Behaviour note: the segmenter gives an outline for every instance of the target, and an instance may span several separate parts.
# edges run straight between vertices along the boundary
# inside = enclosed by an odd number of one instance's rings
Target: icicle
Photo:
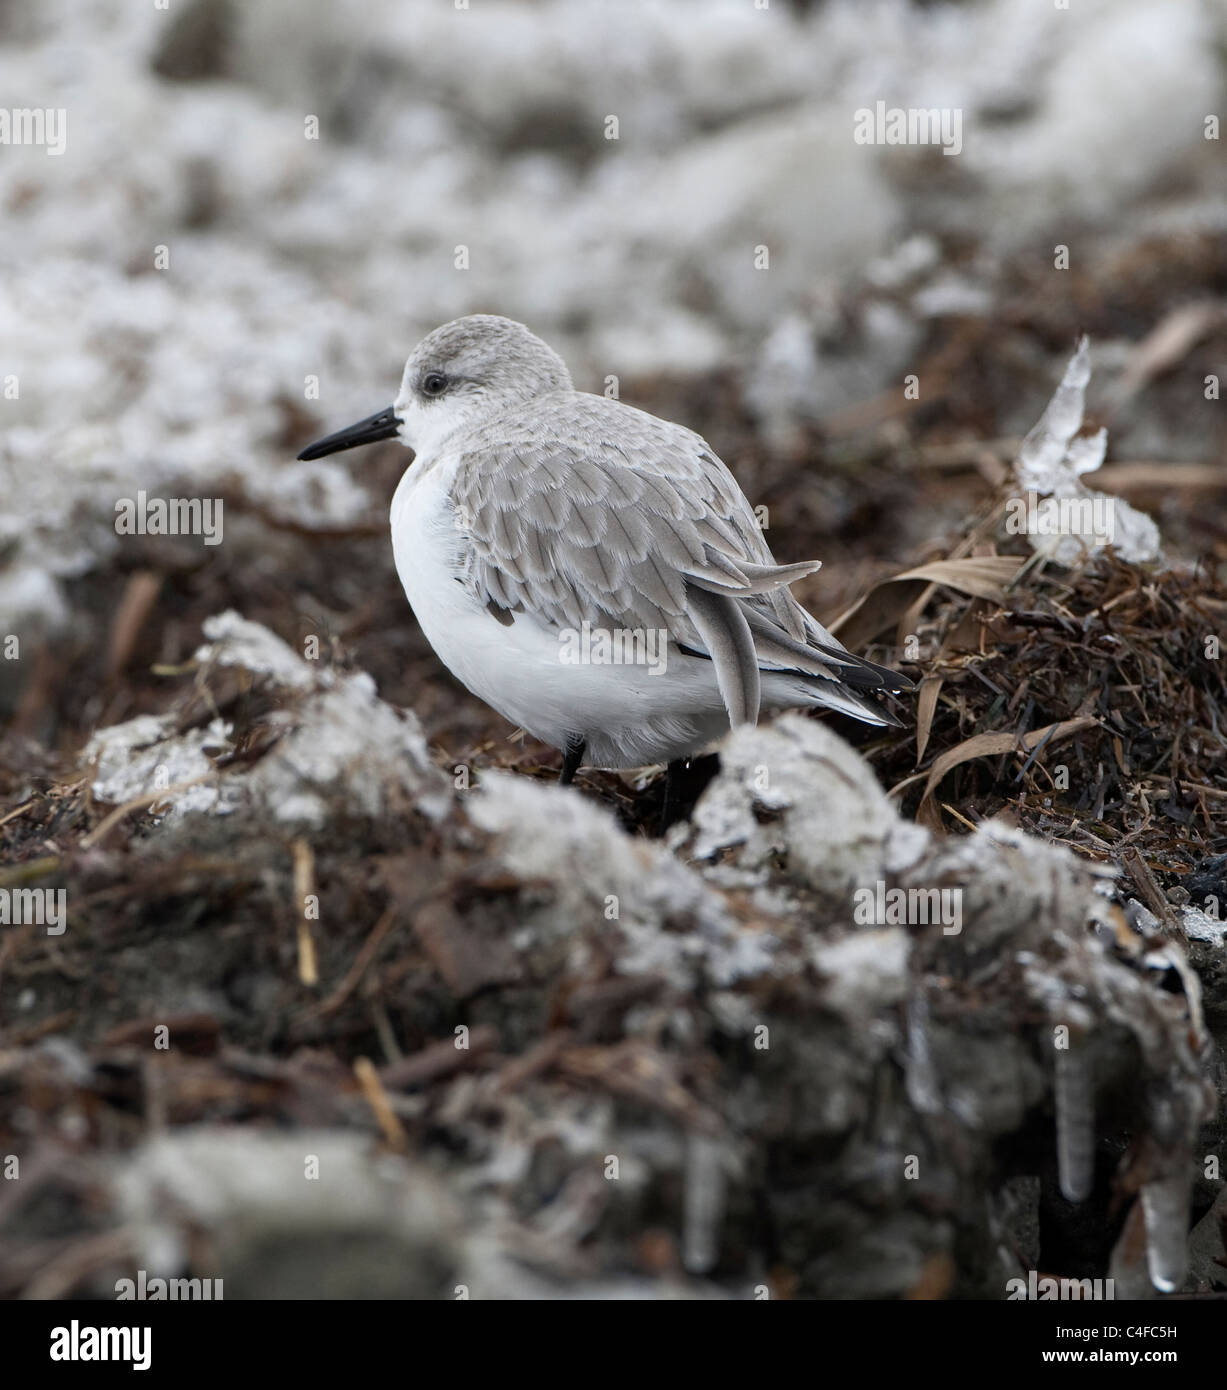
[[[720,1227],[723,1219],[726,1194],[726,1184],[721,1143],[709,1136],[693,1133],[687,1138],[683,1225],[683,1262],[686,1269],[693,1274],[706,1273],[716,1262]]]
[[[907,1061],[905,1075],[906,1090],[910,1101],[921,1113],[936,1114],[941,1111],[943,1103],[930,1045],[928,1003],[922,991],[916,990],[910,995],[906,1013],[907,1041]]]
[[[1147,1265],[1147,1247],[1144,1212],[1140,1200],[1131,1204],[1119,1237],[1111,1254],[1108,1273],[1113,1285],[1113,1296],[1117,1299],[1141,1300],[1155,1297]]]
[[[1147,1260],[1151,1281],[1156,1289],[1165,1293],[1178,1289],[1184,1281],[1187,1265],[1187,1237],[1190,1200],[1190,1180],[1187,1172],[1178,1172],[1147,1183],[1142,1187],[1141,1198],[1147,1235]]]
[[[1061,1192],[1068,1202],[1082,1202],[1089,1196],[1093,1186],[1094,1170],[1094,1114],[1092,1073],[1088,1057],[1075,1040],[1071,1048],[1056,1051],[1055,1094],[1058,1169]]]

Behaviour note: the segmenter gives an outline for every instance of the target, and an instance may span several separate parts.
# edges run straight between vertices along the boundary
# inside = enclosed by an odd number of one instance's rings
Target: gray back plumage
[[[679,646],[711,656],[731,723],[754,722],[758,714],[758,668],[798,672],[819,681],[864,688],[905,688],[907,680],[848,654],[789,593],[787,586],[820,566],[818,562],[777,566],[747,499],[731,474],[698,434],[617,402],[564,389],[546,393],[465,431],[452,490],[456,523],[463,539],[464,579],[483,601],[514,614],[527,611],[548,627],[578,629],[585,620],[594,627],[666,630]],[[843,706],[865,704],[850,691]]]

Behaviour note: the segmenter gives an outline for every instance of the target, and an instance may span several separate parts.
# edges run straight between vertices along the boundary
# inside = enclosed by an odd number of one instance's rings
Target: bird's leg
[[[667,765],[664,796],[661,814],[659,834],[663,835],[672,823],[689,815],[700,797],[719,769],[719,757],[715,754],[701,754],[693,757],[674,760]]]
[[[586,742],[583,738],[576,736],[570,736],[564,750],[563,762],[559,778],[559,785],[571,785],[579,768],[586,749]]]
[[[677,817],[677,810],[681,800],[681,787],[690,759],[678,759],[667,764],[663,804],[661,814],[660,831],[662,835]]]

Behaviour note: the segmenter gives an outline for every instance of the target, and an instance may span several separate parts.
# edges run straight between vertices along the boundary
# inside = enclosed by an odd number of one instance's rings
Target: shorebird
[[[562,753],[561,783],[570,783],[581,764],[611,769],[669,763],[671,773],[736,726],[756,723],[760,710],[825,707],[878,726],[901,722],[872,693],[912,688],[908,678],[850,653],[792,596],[788,586],[819,568],[819,561],[777,565],[749,502],[730,471],[699,434],[612,399],[576,391],[562,358],[523,325],[500,316],[472,315],[447,323],[427,335],[409,356],[394,404],[309,446],[297,456],[306,461],[394,437],[415,453],[391,500],[391,535],[397,571],[421,629],[447,669],[490,707]]]

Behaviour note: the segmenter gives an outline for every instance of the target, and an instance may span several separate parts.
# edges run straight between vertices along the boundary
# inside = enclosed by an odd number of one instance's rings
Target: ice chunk
[[[228,751],[231,725],[217,718],[206,727],[175,734],[175,715],[142,715],[126,722],[96,731],[82,752],[82,765],[96,767],[90,790],[97,801],[119,805],[161,791],[182,787],[154,806],[171,820],[193,811],[225,812],[233,808],[233,798],[223,794],[214,780],[200,781],[213,771],[213,761],[209,754]]]
[[[267,724],[281,735],[251,767],[236,766],[216,771],[210,754],[228,750],[231,726],[218,718],[205,727],[176,733],[177,715],[143,716],[96,733],[83,752],[83,763],[96,765],[92,790],[99,801],[121,803],[196,779],[206,779],[175,794],[167,803],[174,817],[189,811],[231,812],[246,806],[283,825],[320,829],[341,814],[376,817],[395,799],[411,802],[433,819],[445,814],[450,804],[445,777],[432,765],[421,728],[412,713],[399,711],[379,700],[373,679],[366,673],[345,674],[304,660],[271,631],[230,611],[205,620],[204,634],[211,639],[195,655],[203,665],[241,667],[281,692],[281,704],[267,716]]]
[[[1068,567],[1082,562],[1097,548],[1110,545],[1121,558],[1132,563],[1150,563],[1161,558],[1159,530],[1152,519],[1120,498],[1092,491],[1079,481],[1080,477],[1101,467],[1106,453],[1106,429],[1085,437],[1078,434],[1083,424],[1086,388],[1091,376],[1089,341],[1084,335],[1042,417],[1024,439],[1015,463],[1015,475],[1021,495],[1010,498],[1007,511],[1007,530],[1026,534],[1035,551]]]

